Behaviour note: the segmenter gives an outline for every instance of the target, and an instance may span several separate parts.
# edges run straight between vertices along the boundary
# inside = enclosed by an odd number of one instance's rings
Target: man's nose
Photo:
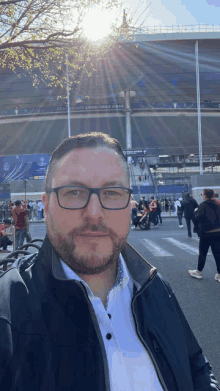
[[[101,214],[103,213],[103,209],[99,200],[99,199],[98,195],[93,193],[90,198],[89,202],[86,208],[86,209],[90,214],[94,215]]]

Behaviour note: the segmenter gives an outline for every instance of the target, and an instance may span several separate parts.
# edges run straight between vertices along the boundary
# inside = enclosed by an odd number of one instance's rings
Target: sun
[[[115,24],[118,18],[118,13],[116,9],[107,10],[103,9],[100,9],[98,6],[91,8],[90,9],[84,18],[82,24],[83,32],[86,38],[92,41],[97,41],[101,40],[105,38],[111,33],[112,29],[112,25]],[[122,22],[122,17],[121,20]]]

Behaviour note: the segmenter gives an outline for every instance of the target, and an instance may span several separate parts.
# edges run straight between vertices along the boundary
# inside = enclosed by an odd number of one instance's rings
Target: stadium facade
[[[203,161],[204,174],[219,172],[220,160],[220,134],[218,130],[220,122],[220,29],[216,27],[211,31],[204,31],[205,27],[194,28],[182,28],[165,31],[155,28],[134,36],[130,42],[121,42],[121,47],[111,52],[104,60],[100,61],[97,71],[89,78],[84,74],[80,75],[79,82],[70,94],[70,121],[71,135],[93,131],[102,131],[118,139],[129,159],[129,163],[136,158],[137,165],[131,164],[132,178],[132,186],[137,186],[138,192],[144,194],[140,187],[144,186],[147,195],[151,186],[185,186],[190,183],[190,176],[199,173],[198,110],[200,106]],[[68,136],[67,106],[65,100],[66,92],[40,85],[37,90],[32,86],[31,79],[24,75],[20,78],[3,68],[0,72],[0,155],[5,157],[15,155],[51,154],[60,142]],[[198,42],[199,80],[199,90],[200,104],[198,108],[198,87],[196,69],[196,46]],[[139,166],[139,158],[145,158],[145,167]],[[35,177],[31,174],[29,179]]]

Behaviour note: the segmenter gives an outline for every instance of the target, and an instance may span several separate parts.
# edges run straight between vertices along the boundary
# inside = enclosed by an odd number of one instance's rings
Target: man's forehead
[[[71,151],[60,160],[59,165],[66,165],[64,164],[70,161],[74,164],[75,163],[77,164],[78,161],[83,159],[84,162],[91,160],[97,160],[99,159],[103,161],[103,159],[106,160],[111,159],[120,160],[118,153],[115,151],[106,147],[97,147],[93,149],[89,148],[84,148],[76,149]]]
[[[125,166],[123,160],[117,152],[108,148],[104,147],[98,147],[93,149],[86,148],[73,150],[62,158],[58,163],[56,175],[55,176],[56,182],[61,176],[66,178],[74,176],[77,180],[81,176],[86,177],[88,174],[91,180],[94,173],[96,178],[104,176],[107,181],[111,176],[111,179],[119,179],[125,176]]]

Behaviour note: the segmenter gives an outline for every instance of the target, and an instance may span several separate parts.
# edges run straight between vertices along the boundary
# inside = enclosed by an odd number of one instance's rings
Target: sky
[[[126,0],[126,3],[131,7],[133,11],[138,7],[140,13],[149,4],[150,15],[145,22],[146,25],[151,26],[156,26],[161,25],[165,26],[178,25],[186,25],[207,24],[212,25],[212,24],[220,26],[220,0],[150,0]]]

